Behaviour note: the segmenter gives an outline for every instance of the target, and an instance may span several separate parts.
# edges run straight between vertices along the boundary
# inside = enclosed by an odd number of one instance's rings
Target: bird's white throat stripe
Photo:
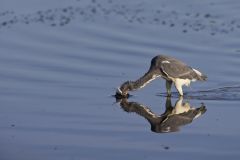
[[[144,87],[153,80],[160,76],[161,75],[153,75],[152,78],[147,81],[140,86],[140,88],[143,88]]]
[[[165,60],[163,61],[161,62],[163,63],[171,63],[169,61]]]
[[[116,92],[122,95],[122,92],[119,87],[118,87]]]
[[[202,76],[202,73],[199,71],[195,69],[193,69],[195,73],[196,73],[200,76]]]

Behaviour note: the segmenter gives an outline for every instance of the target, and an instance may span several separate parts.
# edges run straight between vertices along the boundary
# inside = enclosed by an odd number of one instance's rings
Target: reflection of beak
[[[195,120],[197,118],[206,112],[207,110],[204,104],[203,103],[201,107],[197,109],[199,112],[194,118]]]

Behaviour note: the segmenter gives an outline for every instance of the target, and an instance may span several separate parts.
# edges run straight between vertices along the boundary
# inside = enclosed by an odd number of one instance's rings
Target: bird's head
[[[118,98],[128,98],[129,96],[128,91],[132,90],[133,88],[133,82],[129,81],[124,82],[120,87],[118,87],[116,91],[116,95],[114,95]]]

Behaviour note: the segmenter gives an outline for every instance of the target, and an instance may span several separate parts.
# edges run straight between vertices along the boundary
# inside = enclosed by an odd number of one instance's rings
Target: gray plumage
[[[117,89],[116,96],[121,98],[126,97],[128,96],[128,92],[131,91],[141,88],[142,88],[147,84],[153,80],[158,77],[163,77],[166,81],[166,83],[167,93],[169,97],[171,94],[171,87],[173,82],[175,86],[181,96],[183,95],[182,86],[184,85],[189,86],[190,82],[198,80],[203,81],[207,79],[207,76],[206,76],[199,71],[189,66],[183,62],[179,60],[169,56],[162,55],[158,55],[151,60],[151,65],[147,73],[146,73],[136,81],[127,81],[125,82]]]
[[[192,79],[199,80],[206,80],[207,77],[204,75],[199,75],[193,68],[182,62],[181,61],[169,56],[161,55],[154,57],[151,62],[151,68],[157,69],[158,68],[163,72],[161,73],[165,74],[166,78],[176,78],[194,80]]]

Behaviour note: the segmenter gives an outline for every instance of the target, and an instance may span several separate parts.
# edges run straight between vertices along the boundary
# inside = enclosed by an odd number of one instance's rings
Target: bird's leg
[[[167,96],[171,96],[171,91],[172,81],[168,80],[166,80],[166,86],[167,92]]]
[[[175,86],[180,96],[183,96],[182,84],[180,84],[176,82],[175,81]]]

